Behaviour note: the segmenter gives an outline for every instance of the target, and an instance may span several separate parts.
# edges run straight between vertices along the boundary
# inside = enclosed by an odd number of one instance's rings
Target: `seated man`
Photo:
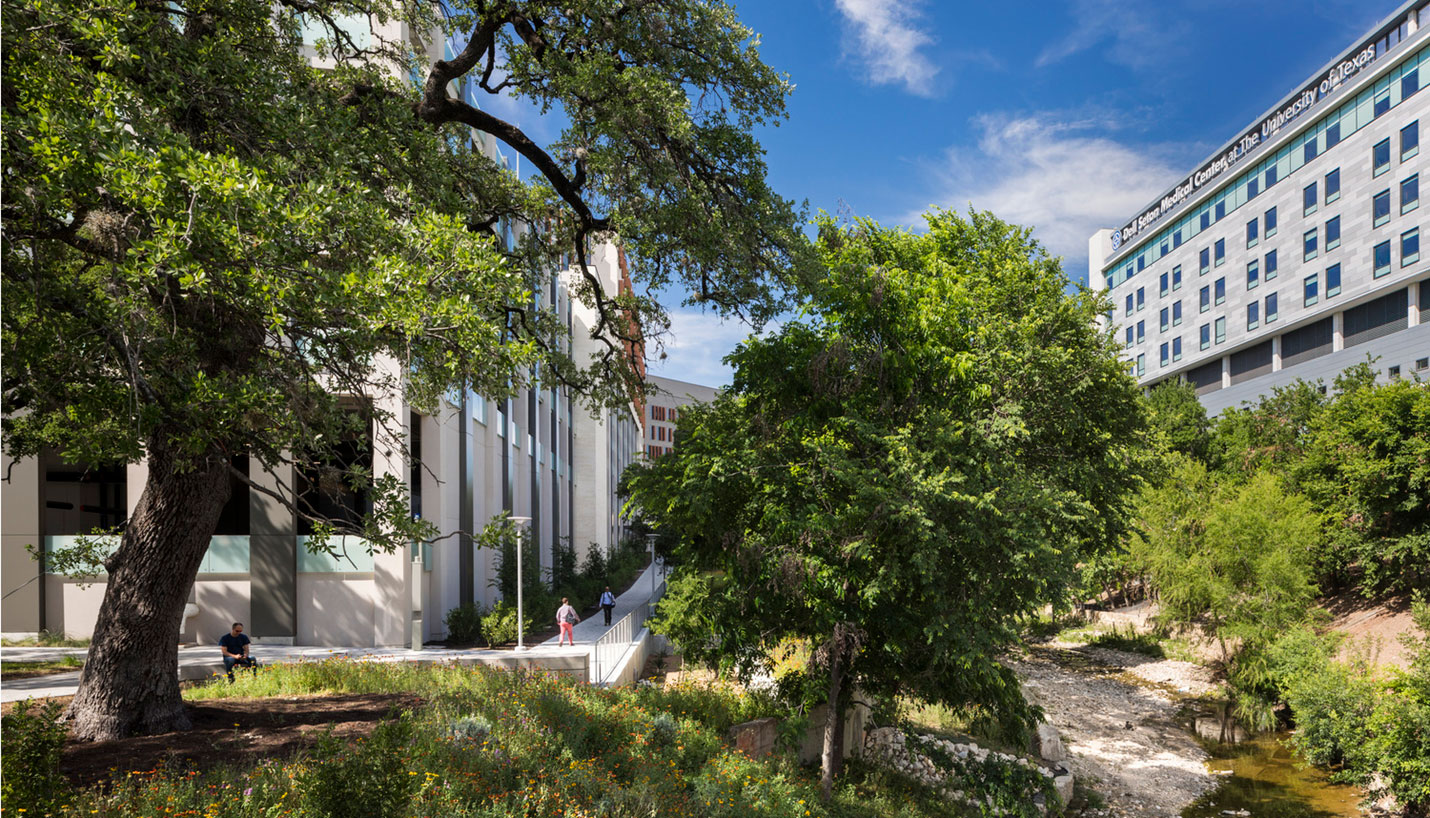
[[[258,663],[249,655],[251,639],[243,633],[243,624],[235,622],[232,626],[231,632],[221,637],[219,641],[225,669],[230,683],[234,683],[234,674],[233,669],[235,665],[256,669]]]

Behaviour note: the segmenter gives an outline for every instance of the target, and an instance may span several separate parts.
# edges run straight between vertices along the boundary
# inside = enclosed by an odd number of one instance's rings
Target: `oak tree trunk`
[[[73,737],[85,740],[109,740],[136,734],[154,734],[190,728],[177,677],[177,648],[185,605],[230,490],[227,456],[212,455],[204,460],[179,462],[157,434],[148,447],[148,478],[136,508],[121,537],[119,549],[106,562],[108,580],[77,693],[67,711]]]
[[[839,731],[840,721],[840,703],[844,671],[843,664],[843,650],[835,649],[830,655],[830,685],[824,730],[821,763],[821,793],[823,801],[828,802],[832,796],[833,781],[836,773],[837,760],[836,737]]]

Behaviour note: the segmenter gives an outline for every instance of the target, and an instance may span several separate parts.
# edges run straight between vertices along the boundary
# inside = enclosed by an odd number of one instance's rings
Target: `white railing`
[[[619,667],[620,661],[650,617],[655,605],[664,593],[666,582],[661,577],[651,598],[623,617],[595,642],[592,652],[592,683],[600,685],[605,684],[610,676]]]

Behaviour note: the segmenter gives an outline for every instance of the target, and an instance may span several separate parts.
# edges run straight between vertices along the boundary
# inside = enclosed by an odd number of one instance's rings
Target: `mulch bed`
[[[149,772],[162,765],[171,770],[206,769],[226,764],[250,767],[265,759],[287,757],[313,745],[329,727],[335,736],[350,740],[369,735],[381,723],[403,710],[420,708],[424,699],[411,693],[248,699],[227,699],[189,703],[192,730],[102,742],[67,742],[61,766],[62,772],[77,786],[88,786],[131,772]],[[69,697],[57,699],[67,704]]]

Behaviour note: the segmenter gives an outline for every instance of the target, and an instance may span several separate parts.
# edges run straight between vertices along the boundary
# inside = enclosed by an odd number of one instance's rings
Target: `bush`
[[[482,634],[482,613],[480,605],[473,603],[466,603],[448,610],[444,618],[449,642],[457,644],[472,644],[480,641]]]
[[[490,612],[481,617],[481,630],[489,646],[497,646],[515,642],[518,634],[517,621],[517,612],[515,604],[509,604],[505,599],[496,603]],[[532,608],[524,605],[524,633],[532,634],[536,620],[531,614]]]
[[[44,815],[57,808],[68,793],[67,782],[58,770],[68,729],[58,720],[64,706],[60,702],[50,701],[35,712],[31,711],[32,701],[25,700],[18,703],[10,715],[4,716],[0,731],[3,735],[3,752],[0,756],[0,804],[10,814]]]
[[[305,813],[326,818],[400,818],[408,814],[408,808],[419,782],[398,759],[404,758],[413,730],[409,718],[403,718],[380,725],[365,743],[352,747],[329,734],[323,737],[314,753],[316,761],[297,777],[297,794]]]

